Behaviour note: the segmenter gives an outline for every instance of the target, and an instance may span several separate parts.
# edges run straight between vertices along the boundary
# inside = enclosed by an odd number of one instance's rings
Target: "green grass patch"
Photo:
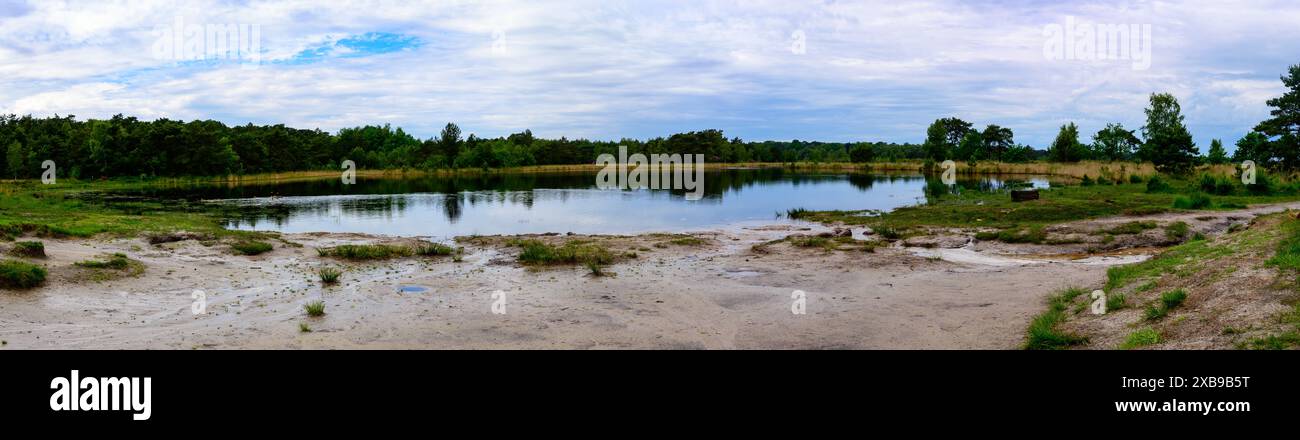
[[[1160,343],[1161,339],[1160,333],[1151,327],[1145,327],[1129,334],[1119,348],[1123,350],[1128,350]]]
[[[123,253],[116,253],[109,255],[106,259],[98,260],[84,260],[73,264],[81,267],[93,269],[102,269],[125,270],[131,266],[132,260]]]
[[[235,252],[242,255],[256,255],[271,251],[272,249],[272,245],[265,242],[253,240],[242,240],[231,243],[231,249]]]
[[[1071,288],[1049,297],[1047,310],[1033,318],[1027,331],[1026,349],[1035,350],[1061,349],[1087,342],[1087,338],[1061,331],[1057,326],[1066,319],[1065,313],[1069,304],[1076,298],[1086,293],[1083,289]]]
[[[4,260],[0,262],[0,288],[11,289],[26,289],[38,286],[43,283],[47,275],[46,271],[43,267],[33,264],[16,260]]]
[[[38,241],[22,241],[14,243],[13,247],[10,251],[11,254],[16,256],[32,258],[45,258],[46,256],[44,244]]]
[[[583,240],[571,240],[560,245],[553,245],[534,239],[516,239],[507,243],[522,249],[517,258],[519,262],[526,264],[548,265],[553,264],[584,264],[593,263],[601,265],[614,263],[614,256],[609,250],[602,246]]]
[[[1172,240],[1181,240],[1187,237],[1189,232],[1189,225],[1182,221],[1178,221],[1166,226],[1165,231],[1166,237]]]
[[[1102,230],[1097,232],[1098,234],[1121,235],[1128,235],[1139,234],[1147,230],[1159,227],[1155,221],[1133,221]]]
[[[328,248],[318,248],[318,254],[322,256],[338,258],[350,260],[378,260],[405,257],[408,257],[414,254],[414,250],[406,246],[379,244],[370,245],[366,244],[359,245],[353,244],[349,244]]]

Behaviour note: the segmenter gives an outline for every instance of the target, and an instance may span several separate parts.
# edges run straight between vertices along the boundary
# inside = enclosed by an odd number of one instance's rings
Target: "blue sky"
[[[1148,94],[1168,91],[1178,97],[1199,147],[1219,137],[1229,146],[1269,113],[1264,101],[1283,92],[1278,77],[1300,58],[1300,1],[1111,1],[1079,2],[833,1],[344,1],[232,2],[210,1],[0,1],[0,113],[102,117],[122,113],[148,118],[214,118],[231,124],[274,123],[333,131],[348,126],[389,123],[422,137],[433,136],[448,121],[456,121],[465,132],[494,137],[529,128],[542,137],[643,138],[714,127],[744,139],[920,142],[933,119],[955,115],[981,126],[992,123],[1013,128],[1018,142],[1044,147],[1062,123],[1074,121],[1089,136],[1110,121],[1140,128]],[[1079,46],[1080,33],[1122,24],[1140,49],[1149,34],[1149,64],[1107,48]],[[240,54],[212,59],[210,28],[249,30]],[[1048,47],[1067,26],[1077,52],[1057,57]],[[182,59],[195,41],[204,59]]]

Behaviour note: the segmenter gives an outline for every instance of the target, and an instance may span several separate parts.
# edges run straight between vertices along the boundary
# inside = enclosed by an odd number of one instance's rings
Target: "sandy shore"
[[[973,261],[966,249],[879,248],[874,253],[772,245],[766,254],[752,252],[751,245],[797,233],[820,233],[822,226],[771,225],[697,233],[706,243],[698,246],[667,245],[662,236],[604,237],[638,256],[608,267],[613,276],[593,277],[582,267],[527,268],[514,262],[515,248],[492,245],[468,245],[464,260],[408,258],[360,265],[319,257],[313,248],[376,241],[376,237],[347,234],[290,234],[283,237],[300,248],[277,242],[275,251],[252,257],[231,255],[224,245],[205,246],[193,240],[153,246],[140,239],[90,240],[46,240],[50,277],[45,286],[27,291],[0,291],[0,336],[6,349],[37,348],[115,349],[276,348],[972,348],[1009,349],[1019,346],[1029,317],[1041,310],[1045,294],[1067,286],[1093,284],[1103,279],[1106,266],[1123,260],[1026,260],[981,254]],[[142,276],[97,281],[72,263],[117,251],[145,263]],[[323,288],[314,272],[322,265],[346,267],[342,284]],[[302,305],[317,299],[327,303],[326,316],[306,317]],[[791,313],[794,290],[806,292],[806,314]],[[494,290],[505,292],[505,314],[493,314]],[[194,290],[204,291],[205,313],[192,314]],[[398,292],[401,286],[425,287],[425,292]],[[299,323],[307,323],[312,332],[300,332]]]
[[[505,237],[488,237],[463,243],[468,254],[458,263],[448,257],[399,259],[372,263],[351,263],[318,256],[315,247],[408,240],[355,234],[285,234],[272,252],[252,257],[232,255],[227,245],[189,240],[152,246],[142,239],[45,240],[48,258],[35,260],[51,273],[45,285],[28,291],[0,290],[0,349],[47,348],[71,349],[320,348],[753,348],[1013,349],[1021,344],[1028,320],[1043,309],[1045,296],[1064,287],[1101,285],[1109,266],[1140,260],[1166,237],[1160,228],[1111,240],[1102,256],[1085,252],[1103,237],[1093,232],[1129,221],[1187,222],[1193,231],[1212,235],[1264,213],[1300,207],[1293,202],[1230,212],[1177,213],[1083,221],[1051,227],[1055,236],[1083,238],[1078,243],[1063,245],[1010,245],[943,231],[869,251],[794,247],[786,241],[756,252],[752,246],[791,235],[827,233],[830,229],[816,224],[754,224],[694,233],[704,244],[680,245],[662,233],[631,236],[541,236],[547,240],[588,239],[603,242],[616,252],[636,254],[606,268],[612,275],[597,278],[578,266],[528,267],[516,263],[517,248],[504,245]],[[143,275],[104,278],[73,263],[119,251],[145,264]],[[315,272],[323,265],[345,268],[340,285],[322,286]],[[327,304],[324,317],[307,317],[302,305],[319,299]],[[806,314],[792,313],[795,290],[804,292]],[[505,294],[504,314],[492,313],[498,289]],[[205,297],[203,313],[194,314],[196,289]],[[400,292],[403,286],[423,287],[423,292]],[[857,228],[854,239],[873,239]]]

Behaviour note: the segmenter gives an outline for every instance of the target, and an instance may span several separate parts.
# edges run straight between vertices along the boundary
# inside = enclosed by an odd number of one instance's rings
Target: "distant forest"
[[[209,176],[339,168],[343,160],[353,160],[358,167],[392,169],[498,168],[530,165],[591,164],[600,153],[616,154],[620,145],[627,145],[629,153],[704,154],[707,162],[854,162],[858,163],[906,159],[1022,162],[1045,159],[1060,162],[1087,160],[1133,160],[1153,162],[1160,170],[1183,174],[1199,164],[1251,160],[1273,169],[1300,170],[1300,65],[1292,65],[1281,79],[1287,90],[1282,96],[1267,101],[1271,116],[1237,141],[1235,154],[1229,158],[1221,140],[1214,139],[1205,155],[1199,152],[1185,123],[1178,100],[1171,94],[1152,93],[1145,125],[1134,131],[1112,123],[1093,135],[1090,143],[1083,142],[1076,124],[1066,123],[1046,151],[1015,143],[1012,129],[991,124],[981,130],[957,117],[940,118],[928,127],[924,144],[746,141],[726,137],[721,130],[694,131],[646,140],[595,141],[583,139],[545,139],[535,137],[529,130],[497,138],[464,137],[457,125],[449,122],[436,138],[420,139],[389,125],[346,128],[334,133],[275,125],[228,126],[215,120],[180,121],[165,119],[146,121],[120,115],[106,120],[77,120],[74,116],[42,118],[10,115],[0,117],[1,170],[12,178],[38,178],[44,160],[54,160],[60,176],[82,179],[127,176]]]

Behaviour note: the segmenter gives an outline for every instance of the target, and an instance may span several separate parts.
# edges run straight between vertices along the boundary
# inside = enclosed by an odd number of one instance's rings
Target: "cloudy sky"
[[[1018,142],[1043,147],[1061,124],[1074,120],[1089,135],[1111,121],[1140,128],[1148,94],[1168,91],[1179,98],[1198,145],[1205,149],[1213,137],[1230,145],[1269,113],[1264,101],[1283,92],[1278,76],[1300,60],[1300,2],[1292,1],[884,1],[665,1],[234,1],[108,1],[0,0],[0,113],[104,118],[119,113],[146,118],[217,119],[230,124],[275,123],[333,131],[347,126],[390,123],[421,137],[433,136],[448,120],[479,136],[497,136],[529,128],[542,137],[643,138],[714,127],[744,139],[921,142],[927,125],[938,117],[957,116],[980,125],[994,123],[1013,128]],[[1129,29],[1130,52],[1084,42],[1090,30],[1115,29]],[[235,29],[225,44],[243,49],[236,54],[217,51],[223,29]]]

